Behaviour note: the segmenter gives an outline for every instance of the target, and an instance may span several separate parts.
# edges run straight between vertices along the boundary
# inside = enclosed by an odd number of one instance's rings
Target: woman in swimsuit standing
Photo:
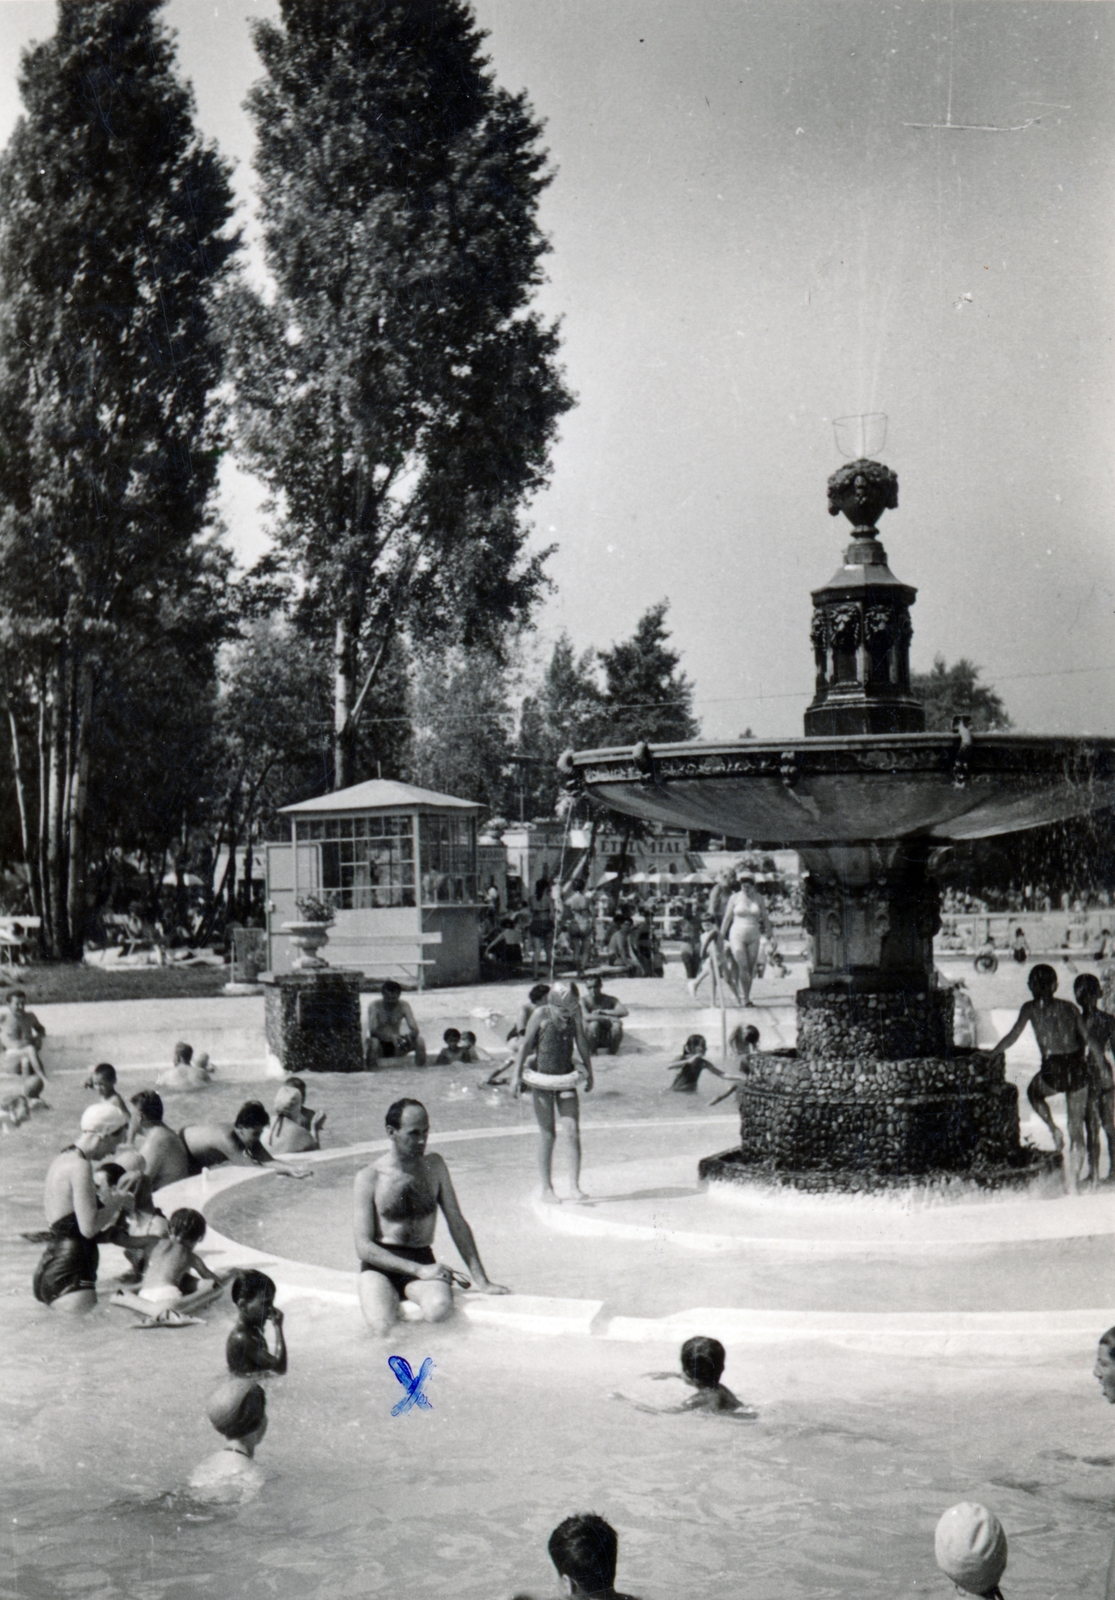
[[[512,1094],[517,1094],[524,1083],[530,1087],[540,1134],[539,1162],[542,1185],[541,1199],[548,1204],[558,1202],[552,1183],[552,1160],[558,1132],[568,1149],[573,1192],[571,1199],[586,1199],[579,1186],[581,1152],[579,1134],[578,1072],[573,1065],[574,1044],[583,1063],[586,1093],[593,1089],[592,1060],[584,1027],[576,985],[559,981],[551,986],[546,1002],[531,1015],[514,1067],[511,1083]],[[538,1057],[531,1068],[524,1070],[527,1059],[535,1050]]]
[[[740,887],[729,899],[725,907],[721,930],[722,937],[726,939],[738,972],[744,1007],[751,1006],[751,990],[758,964],[762,936],[771,934],[771,926],[765,903],[752,878],[744,876],[740,880]]]
[[[81,1130],[75,1142],[60,1153],[50,1165],[45,1179],[44,1208],[51,1237],[33,1275],[33,1293],[41,1303],[76,1314],[92,1310],[97,1305],[96,1280],[99,1257],[96,1237],[112,1227],[122,1212],[135,1208],[131,1194],[116,1194],[104,1205],[100,1204],[93,1176],[93,1162],[106,1160],[115,1150],[128,1126],[128,1117],[108,1100],[87,1107],[81,1118]]]

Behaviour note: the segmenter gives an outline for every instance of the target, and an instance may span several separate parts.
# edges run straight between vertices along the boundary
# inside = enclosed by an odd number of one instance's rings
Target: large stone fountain
[[[936,984],[931,943],[939,927],[939,891],[930,873],[930,854],[941,845],[1022,830],[1115,803],[1115,741],[972,733],[962,718],[952,733],[925,733],[923,709],[910,690],[909,657],[915,590],[893,576],[875,527],[883,511],[897,507],[898,478],[878,461],[863,459],[846,464],[828,481],[829,511],[853,523],[843,566],[812,597],[816,690],[800,741],[670,745],[580,752],[563,759],[572,784],[616,809],[652,821],[746,838],[758,846],[796,848],[807,871],[804,918],[815,948],[810,986],[798,992],[798,1049],[757,1056],[741,1100],[741,1147],[701,1163],[702,1177],[770,1180],[806,1188],[854,1188],[960,1174],[985,1182],[1018,1181],[1030,1159],[1020,1146],[1017,1091],[979,1055],[952,1047],[952,992]]]

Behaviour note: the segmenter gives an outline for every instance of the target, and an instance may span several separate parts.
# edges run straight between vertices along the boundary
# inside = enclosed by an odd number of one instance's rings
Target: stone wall
[[[954,1001],[951,990],[858,994],[849,994],[838,991],[805,989],[797,992],[798,1050],[803,1059],[832,1062],[875,1060],[894,1061],[917,1057],[943,1057],[951,1050]]]
[[[752,1056],[750,1077],[741,1091],[741,1162],[788,1170],[834,1169],[895,1175],[969,1171],[980,1167],[1018,1164],[1020,1157],[1017,1090],[1005,1081],[1002,1063],[993,1071],[982,1058],[969,1054],[907,1060],[866,1059],[834,1061],[804,1058],[788,1052]]]

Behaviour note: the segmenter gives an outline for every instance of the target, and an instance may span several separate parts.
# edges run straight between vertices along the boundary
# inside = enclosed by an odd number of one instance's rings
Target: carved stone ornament
[[[871,646],[883,648],[889,647],[894,632],[894,614],[890,608],[883,606],[872,606],[865,612],[864,623],[867,640]]]
[[[830,615],[830,623],[832,640],[837,649],[843,652],[853,652],[859,643],[860,629],[860,615],[858,607],[852,604],[845,604],[833,608]]]
[[[898,476],[882,463],[865,458],[845,464],[828,479],[829,514],[835,516],[843,512],[858,533],[862,530],[874,530],[876,523],[885,510],[898,508]]]

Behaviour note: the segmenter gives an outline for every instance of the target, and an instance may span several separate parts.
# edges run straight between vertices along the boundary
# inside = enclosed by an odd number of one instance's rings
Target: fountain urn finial
[[[898,479],[896,474],[881,462],[864,458],[847,463],[830,476],[828,484],[829,514],[835,517],[842,512],[852,523],[855,536],[874,538],[876,525],[883,512],[898,507]]]

